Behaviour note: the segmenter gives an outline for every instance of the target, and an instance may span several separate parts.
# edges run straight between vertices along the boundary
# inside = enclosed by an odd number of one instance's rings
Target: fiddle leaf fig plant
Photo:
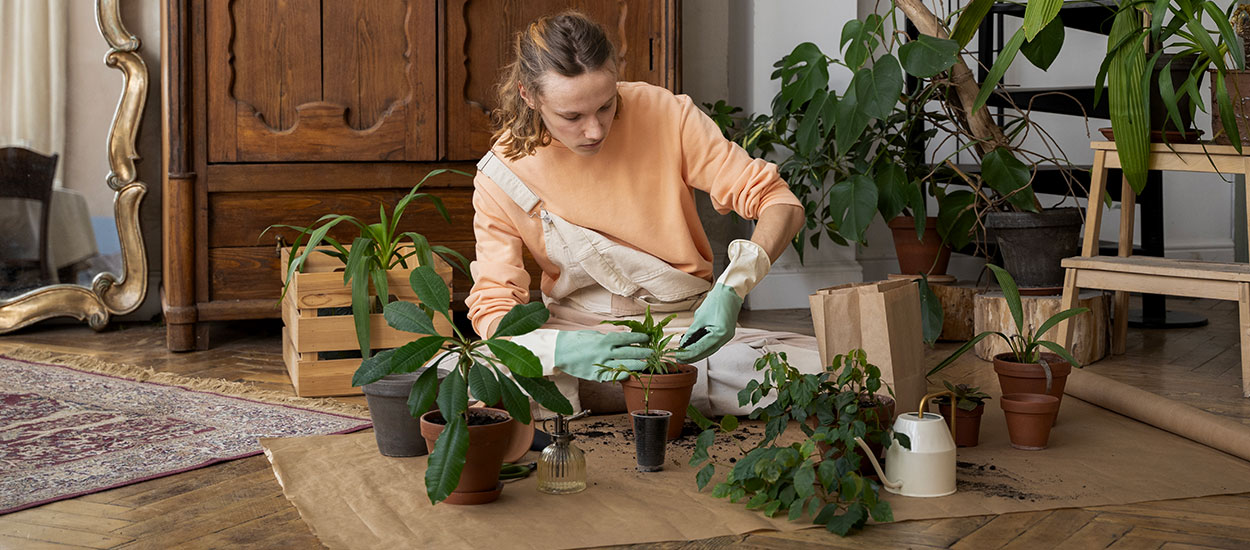
[[[425,236],[420,233],[400,230],[399,225],[406,210],[415,199],[429,200],[439,214],[450,224],[450,217],[440,198],[432,194],[419,192],[420,187],[430,178],[446,172],[472,177],[463,171],[447,169],[437,169],[431,171],[395,204],[389,215],[384,204],[379,206],[379,222],[367,223],[354,216],[341,214],[326,214],[309,227],[275,224],[265,229],[291,229],[299,232],[291,248],[279,304],[285,296],[296,272],[302,272],[309,256],[314,252],[337,258],[344,263],[344,285],[350,285],[352,294],[352,313],[359,347],[363,358],[371,357],[369,315],[390,302],[387,271],[397,267],[408,268],[411,262],[422,266],[433,265],[435,254],[455,268],[468,276],[468,261],[463,255],[445,246],[430,244]],[[348,248],[329,235],[331,229],[343,223],[355,226],[360,232]],[[369,295],[371,282],[376,295],[376,300]],[[330,248],[319,247],[324,243]]]
[[[386,304],[383,314],[388,324],[395,329],[425,335],[396,349],[384,351],[364,360],[353,376],[352,386],[362,386],[376,381],[387,375],[414,372],[431,362],[414,384],[408,402],[411,415],[418,417],[429,411],[435,401],[446,425],[431,452],[425,481],[428,499],[434,504],[446,499],[458,484],[469,445],[469,393],[479,400],[489,404],[501,402],[512,418],[524,424],[531,422],[529,395],[542,406],[560,414],[573,415],[572,406],[552,382],[544,378],[541,362],[529,349],[506,338],[528,333],[542,326],[550,318],[547,308],[539,302],[515,305],[501,320],[492,337],[475,341],[457,329],[450,313],[450,293],[439,275],[429,265],[420,265],[410,274],[410,283],[421,304],[398,301]],[[453,334],[447,337],[436,332],[433,321],[435,315],[441,316],[453,326]],[[451,363],[450,372],[439,382],[437,366],[445,362]]]

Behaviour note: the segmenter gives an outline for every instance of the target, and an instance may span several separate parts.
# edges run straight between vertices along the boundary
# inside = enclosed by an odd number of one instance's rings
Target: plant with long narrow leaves
[[[385,204],[379,206],[379,222],[368,224],[354,216],[341,214],[326,214],[307,227],[276,224],[265,229],[291,229],[299,232],[291,247],[279,304],[285,296],[297,272],[303,272],[310,255],[315,252],[339,259],[344,265],[344,285],[350,285],[352,296],[351,306],[356,335],[362,357],[369,358],[372,354],[370,347],[370,314],[381,310],[390,300],[387,271],[397,267],[408,268],[410,263],[423,266],[433,265],[435,254],[464,274],[469,275],[467,259],[457,251],[441,245],[431,245],[423,234],[411,231],[403,231],[400,225],[402,218],[415,199],[429,200],[434,209],[450,224],[450,217],[439,196],[418,191],[426,181],[445,172],[471,177],[465,172],[447,169],[437,169],[429,172],[404,196],[397,201],[388,216]],[[347,247],[332,237],[330,231],[344,222],[359,229],[359,234]]]
[[[804,517],[842,536],[865,525],[870,518],[880,522],[893,521],[891,506],[879,498],[879,484],[859,475],[860,453],[844,451],[856,448],[856,437],[886,445],[899,444],[909,447],[911,442],[902,434],[891,435],[887,428],[888,418],[878,418],[876,393],[882,389],[893,393],[880,379],[880,370],[868,362],[864,350],[855,350],[835,357],[830,368],[819,374],[804,374],[789,364],[785,353],[768,353],[755,362],[755,368],[762,373],[762,381],[753,381],[738,394],[740,405],[756,405],[749,418],[764,421],[765,437],[735,461],[724,481],[713,486],[712,496],[737,502],[746,498],[747,509],[757,509],[771,517],[784,512],[792,522]],[[702,429],[689,465],[699,468],[695,482],[701,491],[713,480],[718,462],[710,453],[718,433],[730,433],[739,426],[736,417],[726,417],[714,425],[691,406],[686,412]],[[804,432],[804,439],[783,446],[777,443],[792,419]],[[758,406],[768,396],[775,393],[777,398],[766,406]]]
[[[1077,360],[1062,346],[1055,342],[1043,339],[1047,332],[1066,320],[1089,311],[1088,308],[1081,307],[1064,310],[1052,315],[1036,328],[1025,325],[1022,302],[1018,288],[1013,278],[1004,268],[990,264],[986,266],[994,273],[1011,314],[1015,329],[1015,333],[1009,334],[999,331],[985,331],[978,334],[958,348],[925,375],[931,376],[943,370],[985,338],[992,336],[997,336],[1007,343],[1016,362],[1021,363],[1036,363],[1042,365],[1046,374],[1048,390],[1051,384],[1051,374],[1049,366],[1042,356],[1043,351],[1052,352],[1075,367],[1081,366]]]
[[[420,265],[411,272],[410,284],[420,300],[420,304],[399,301],[388,303],[384,309],[384,316],[389,326],[399,330],[425,335],[396,349],[384,351],[364,360],[353,376],[352,386],[362,386],[376,381],[387,375],[415,372],[428,364],[413,385],[407,404],[413,417],[424,415],[435,402],[446,424],[430,454],[425,481],[428,499],[435,504],[447,498],[458,485],[469,444],[469,393],[486,404],[501,403],[514,420],[526,424],[531,422],[529,396],[548,410],[572,416],[572,406],[552,382],[544,378],[541,362],[528,348],[506,339],[531,332],[544,324],[550,313],[542,303],[517,304],[501,319],[491,339],[473,340],[455,327],[450,311],[450,291],[432,266]],[[437,314],[453,325],[453,335],[439,335],[432,320]],[[438,366],[448,362],[450,370],[440,382]]]

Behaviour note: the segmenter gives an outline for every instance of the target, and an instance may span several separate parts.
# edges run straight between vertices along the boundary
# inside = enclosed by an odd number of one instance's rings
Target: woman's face
[[[572,77],[566,77],[550,71],[540,79],[541,93],[536,97],[523,88],[521,92],[523,98],[533,107],[539,110],[543,121],[553,138],[580,155],[593,155],[600,150],[610,130],[617,107],[616,75],[613,71],[605,68]]]

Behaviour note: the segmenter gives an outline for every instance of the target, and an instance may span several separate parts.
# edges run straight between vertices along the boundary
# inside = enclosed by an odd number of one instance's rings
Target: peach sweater
[[[697,214],[693,188],[708,192],[717,211],[724,214],[731,210],[747,219],[757,219],[762,209],[775,204],[801,205],[778,174],[776,165],[749,156],[742,148],[724,138],[714,122],[698,109],[689,98],[643,82],[618,83],[622,108],[598,154],[582,157],[555,140],[532,155],[509,161],[496,146],[497,156],[542,200],[540,206],[577,225],[592,229],[611,239],[653,255],[686,272],[710,280],[712,276],[712,251]],[[475,282],[466,301],[474,328],[481,333],[516,304],[528,302],[530,278],[522,264],[522,246],[529,250],[543,271],[540,287],[547,293],[561,273],[547,257],[540,218],[523,211],[489,178],[479,171],[474,181],[476,260],[470,265]]]

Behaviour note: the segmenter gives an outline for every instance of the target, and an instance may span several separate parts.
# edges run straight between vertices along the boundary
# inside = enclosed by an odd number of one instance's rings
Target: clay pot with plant
[[[1001,405],[1008,418],[1008,426],[1013,445],[1022,448],[1044,448],[1051,427],[1056,420],[1067,375],[1073,366],[1081,366],[1065,348],[1054,342],[1042,339],[1044,335],[1064,320],[1089,311],[1088,308],[1073,308],[1056,313],[1035,329],[1024,325],[1022,304],[1019,291],[1011,274],[998,266],[987,264],[996,277],[1012,316],[1016,331],[1009,335],[994,330],[979,333],[928,372],[929,377],[944,369],[986,337],[997,336],[1007,342],[1011,351],[995,356],[994,363],[1003,395]],[[1033,436],[1028,438],[1029,443],[1016,444],[1018,433],[1012,432],[1013,420],[1026,412],[1031,415],[1050,415],[1045,427],[1046,436]],[[1023,397],[1029,395],[1040,395],[1046,398]],[[1034,430],[1039,428],[1032,423],[1028,423]],[[1015,424],[1022,430],[1026,424]],[[1021,435],[1019,440],[1024,441],[1026,436]]]
[[[573,415],[572,407],[552,382],[542,377],[542,363],[529,349],[506,338],[529,333],[546,322],[550,314],[541,302],[516,305],[502,318],[491,338],[475,341],[454,327],[451,336],[439,334],[433,322],[435,314],[451,322],[449,290],[434,269],[423,264],[412,271],[410,284],[422,303],[390,302],[383,311],[388,325],[399,330],[425,335],[401,347],[379,353],[363,361],[353,377],[355,387],[372,383],[388,375],[411,373],[430,363],[415,380],[407,401],[410,414],[421,419],[421,432],[431,450],[424,479],[430,503],[477,504],[494,501],[503,489],[498,476],[514,429],[513,422],[530,423],[530,399],[559,414]],[[502,403],[503,409],[469,407],[469,394],[483,403]],[[451,370],[440,382],[437,367],[446,362]],[[437,402],[438,410],[429,410]]]
[[[939,413],[947,419],[954,418],[955,429],[952,431],[957,447],[976,447],[979,442],[979,432],[986,401],[992,398],[988,394],[981,392],[979,388],[963,384],[952,385],[949,381],[943,381],[944,386],[954,395],[955,406],[952,410],[950,396],[944,395],[937,398]]]
[[[654,320],[648,306],[642,320],[606,320],[601,323],[629,328],[633,332],[647,335],[650,340],[643,346],[651,352],[644,362],[644,368],[639,371],[631,371],[622,368],[597,365],[602,371],[628,374],[628,378],[621,381],[627,409],[633,415],[638,411],[648,415],[654,410],[671,412],[666,431],[667,440],[677,439],[681,433],[694,384],[697,379],[697,368],[691,365],[678,363],[673,359],[678,349],[668,347],[674,334],[664,335],[664,329],[677,315],[671,315],[658,322]]]

